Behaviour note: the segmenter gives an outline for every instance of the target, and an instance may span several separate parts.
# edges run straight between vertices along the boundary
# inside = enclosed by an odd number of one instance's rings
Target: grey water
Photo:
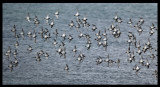
[[[140,57],[136,52],[135,54],[135,62],[129,63],[127,62],[128,57],[125,53],[128,48],[128,32],[132,32],[136,37],[137,41],[141,41],[141,46],[150,39],[153,48],[157,48],[157,30],[151,37],[149,34],[149,27],[153,22],[157,28],[157,3],[3,3],[3,9],[2,13],[3,21],[3,31],[2,36],[3,44],[2,53],[3,57],[2,62],[3,63],[2,72],[3,78],[2,76],[3,85],[10,85],[21,84],[25,85],[58,84],[65,84],[69,85],[78,84],[89,84],[93,85],[95,84],[102,85],[102,84],[113,85],[122,84],[129,85],[127,84],[136,85],[140,84],[145,85],[151,84],[156,85],[158,84],[156,78],[152,75],[155,69],[156,71],[158,66],[155,66],[157,62],[157,56],[152,62],[148,55],[152,54],[148,51],[142,55],[148,59],[151,64],[149,70],[144,66],[140,66],[141,70],[138,72],[139,78],[133,70],[134,65],[138,63]],[[116,24],[113,19],[116,15],[116,12],[119,17],[121,17],[123,21],[120,25],[119,23],[121,34],[119,38],[114,37],[108,29],[107,31],[107,41],[108,45],[106,52],[102,46],[98,47],[95,39],[96,37],[95,35],[100,29],[103,33],[105,28],[109,28],[112,23]],[[10,45],[12,52],[16,49],[14,45],[16,43],[16,39],[13,32],[11,32],[13,25],[16,25],[17,33],[20,33],[23,27],[25,34],[24,40],[21,38],[18,39],[19,44],[17,58],[19,62],[18,66],[13,68],[13,71],[11,72],[8,67],[9,63],[4,55]],[[87,29],[82,27],[78,30],[85,34],[90,34],[91,38],[92,46],[88,51],[84,44],[88,41],[84,38],[78,38],[79,34],[74,27],[70,29],[68,25],[71,20],[76,21],[76,17],[73,15],[77,12],[77,8],[81,19],[86,16],[91,26]],[[66,59],[62,56],[61,58],[57,52],[56,52],[59,47],[55,48],[52,43],[55,36],[52,32],[58,29],[59,35],[56,42],[60,43],[62,39],[60,36],[65,31],[68,39],[68,35],[72,35],[74,39],[70,43],[67,39],[64,41],[67,53],[66,55]],[[36,32],[39,32],[42,26],[48,29],[51,34],[51,38],[46,41],[43,40],[39,34],[37,37],[37,44],[26,35],[30,31],[36,30]],[[109,53],[110,59],[117,60],[118,58],[121,60],[119,69],[115,63],[108,67],[106,62],[102,62],[102,64],[97,65],[96,60],[99,56],[106,57]],[[139,35],[136,29],[128,25],[127,22],[131,17],[134,26],[137,22],[141,16],[145,21],[142,27],[143,31],[141,35]],[[38,62],[33,58],[39,50],[43,50],[49,53],[48,59],[42,57],[42,61]],[[83,62],[79,63],[72,50],[76,44],[79,55],[80,51],[86,56]],[[46,24],[44,18],[48,15],[54,19],[55,24],[53,28]],[[40,24],[36,27],[32,21],[35,16],[36,15],[40,21]],[[27,13],[30,13],[31,21],[30,23],[25,20]],[[91,32],[92,24],[95,24],[97,27],[97,31]],[[29,54],[27,50],[29,44],[33,47],[33,51]],[[57,10],[59,8],[59,17],[57,20],[54,15]],[[69,67],[69,72],[64,70],[66,63]],[[137,51],[138,50],[131,45],[131,50],[135,52]],[[15,60],[12,54],[11,56],[11,60]],[[152,53],[157,54],[156,51]]]

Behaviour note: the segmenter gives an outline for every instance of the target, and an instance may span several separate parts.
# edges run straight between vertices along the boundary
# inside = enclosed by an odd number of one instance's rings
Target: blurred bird
[[[102,63],[103,62],[102,57],[99,56],[96,61],[97,63],[97,65]]]
[[[136,71],[136,75],[138,75],[138,71],[140,70],[140,66],[139,68],[137,64],[136,64],[133,69],[134,70]]]
[[[69,68],[67,64],[66,65],[64,69],[65,70],[68,72],[69,72]]]
[[[29,44],[28,46],[30,47],[26,49],[30,52],[32,52],[33,49],[32,48]]]
[[[59,17],[59,9],[57,9],[57,12],[56,10],[55,15],[56,19],[60,18]]]
[[[93,28],[92,26],[92,31],[95,31],[97,29],[96,25],[92,24]]]
[[[146,60],[146,64],[145,65],[148,69],[150,65],[150,64],[147,58]]]
[[[23,29],[22,27],[22,32],[20,34],[22,37],[24,41],[24,36],[25,34]]]
[[[28,13],[26,17],[26,19],[29,23],[31,19],[29,13]]]
[[[58,35],[59,34],[57,29],[52,33],[56,35],[56,39]]]
[[[70,34],[68,38],[69,40],[69,42],[71,42],[73,38]]]
[[[74,22],[72,20],[71,23],[67,25],[71,28],[69,29],[73,28],[74,24]]]
[[[16,26],[15,24],[11,30],[13,33],[14,31],[14,35],[16,38],[16,33],[17,29],[16,31]]]
[[[77,49],[76,45],[75,45],[73,50],[71,50],[75,53],[74,58],[76,55]]]
[[[13,69],[13,64],[11,60],[9,65],[10,66],[8,66],[12,73]]]

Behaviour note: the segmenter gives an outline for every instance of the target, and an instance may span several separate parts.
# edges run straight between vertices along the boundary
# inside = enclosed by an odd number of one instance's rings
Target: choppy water
[[[157,84],[157,79],[151,74],[157,69],[156,65],[157,61],[157,55],[151,64],[149,69],[143,66],[140,66],[141,69],[138,74],[140,77],[136,76],[135,72],[132,70],[134,65],[139,61],[140,56],[136,52],[135,55],[136,61],[131,64],[127,62],[127,54],[124,53],[128,48],[128,43],[126,42],[128,39],[128,31],[133,32],[136,37],[137,37],[137,41],[141,40],[141,45],[148,41],[149,33],[149,27],[153,22],[157,28],[157,4],[153,3],[124,3],[80,3],[41,3],[37,4],[31,3],[4,3],[3,6],[3,52],[2,50],[3,58],[3,85],[10,84],[136,84]],[[22,40],[22,38],[19,38],[19,43],[17,59],[19,60],[19,65],[13,69],[12,73],[8,68],[9,63],[4,55],[10,45],[12,51],[17,48],[14,47],[16,38],[12,36],[15,35],[10,30],[14,24],[17,25],[17,33],[20,33],[23,27],[25,33],[27,34],[29,30],[36,29],[37,33],[41,27],[48,28],[51,34],[51,38],[47,41],[42,40],[39,34],[37,38],[37,43],[34,43],[34,41],[29,39],[27,35],[25,36],[25,40]],[[68,26],[71,20],[77,19],[73,16],[76,12],[77,8],[80,14],[80,18],[83,18],[87,13],[88,23],[96,25],[98,29],[94,32],[91,31],[91,25],[88,32],[87,29],[81,28],[79,29],[84,33],[92,35],[91,39],[92,45],[90,50],[86,50],[85,43],[88,41],[84,38],[78,39],[79,33],[74,29],[76,28],[70,29]],[[122,18],[123,22],[119,25],[122,33],[119,39],[117,39],[112,36],[109,30],[107,30],[108,44],[107,51],[105,51],[103,47],[98,47],[96,41],[94,40],[96,36],[95,35],[99,30],[104,31],[104,28],[109,28],[112,23],[116,12],[118,16]],[[60,36],[65,30],[67,35],[71,34],[75,38],[69,43],[68,39],[65,40],[67,55],[66,59],[65,59],[57,54],[55,49],[52,44],[54,36],[53,33],[57,28]],[[119,69],[116,64],[114,64],[108,68],[105,62],[99,65],[96,65],[96,60],[98,56],[106,57],[109,53],[111,59],[115,60],[119,58],[121,60]],[[134,26],[139,19],[139,17],[143,17],[146,22],[142,25],[143,33],[139,36],[136,29],[130,27],[126,22],[131,18],[133,21]],[[45,23],[44,17],[49,13],[51,18],[55,18],[54,14],[58,8],[60,12],[59,19],[55,21],[55,25],[52,29],[47,25]],[[74,47],[74,45],[77,45],[78,53],[82,51],[86,57],[82,63],[78,62],[76,57],[73,57],[74,53],[70,52]],[[49,53],[49,59],[42,58],[42,61],[39,63],[32,57],[36,55],[36,52],[40,51],[41,49]],[[29,23],[24,19],[29,11],[31,18],[33,18],[36,14],[41,23],[38,27],[34,26],[33,22]],[[153,48],[157,48],[157,30],[150,38]],[[29,43],[33,48],[33,52],[26,54]],[[69,68],[69,72],[64,71],[65,64],[68,64]],[[144,57],[148,57],[147,55],[150,55],[149,51],[144,54]],[[132,45],[130,50],[138,51]],[[58,37],[58,42],[61,42],[61,37]],[[14,58],[12,55],[11,57],[12,61]],[[152,60],[149,57],[149,62]],[[154,54],[158,54],[155,51]]]

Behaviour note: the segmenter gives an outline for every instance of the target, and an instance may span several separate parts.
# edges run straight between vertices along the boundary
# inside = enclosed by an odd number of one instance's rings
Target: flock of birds
[[[71,22],[67,25],[70,30],[76,29],[75,30],[79,33],[78,37],[80,38],[74,38],[73,35],[67,35],[67,31],[64,31],[62,35],[59,34],[58,29],[54,29],[53,36],[54,36],[52,44],[57,53],[55,54],[59,54],[60,57],[64,57],[66,60],[66,53],[67,55],[65,44],[67,38],[70,44],[71,43],[73,39],[84,39],[83,41],[87,40],[86,41],[85,49],[90,50],[91,46],[92,46],[92,42],[90,38],[94,38],[89,34],[84,34],[82,28],[81,30],[82,27],[88,29],[86,30],[92,32],[96,32],[95,35],[95,40],[97,44],[98,47],[102,46],[106,52],[107,50],[108,42],[107,32],[110,32],[113,36],[113,37],[118,39],[121,36],[120,25],[123,21],[120,17],[116,15],[112,20],[116,22],[112,22],[112,23],[108,29],[105,28],[104,31],[100,30],[96,31],[98,29],[96,25],[88,22],[87,16],[81,19],[78,10],[77,10],[76,14],[73,16],[75,16],[75,20],[70,20]],[[154,55],[153,51],[157,51],[157,48],[153,48],[149,37],[147,42],[142,46],[139,41],[136,40],[136,36],[131,32],[128,32],[128,50],[125,52],[128,56],[128,60],[127,58],[128,63],[131,63],[136,60],[140,60],[137,62],[133,68],[133,70],[135,70],[137,76],[138,71],[141,69],[140,66],[141,65],[145,67],[149,68],[151,64],[149,61],[149,57],[152,61],[159,55]],[[53,37],[51,37],[52,32],[50,32],[50,29],[44,28],[42,25],[38,32],[34,29],[32,33],[32,31],[28,31],[28,33],[24,32],[23,27],[21,31],[21,32],[17,34],[17,29],[16,25],[13,25],[13,27],[10,31],[14,33],[14,37],[16,38],[15,48],[16,48],[14,51],[11,51],[11,47],[9,46],[7,51],[4,54],[9,63],[9,66],[8,66],[11,71],[13,71],[13,68],[17,66],[19,62],[17,58],[18,53],[17,49],[19,47],[19,43],[18,38],[22,38],[24,41],[27,36],[31,39],[29,40],[34,40],[34,43],[37,44],[37,39],[38,35],[40,35],[42,40],[46,41]],[[110,59],[109,54],[105,57],[99,56],[96,60],[97,65],[101,64],[103,61],[107,63],[109,68],[109,64],[117,63],[119,69],[121,59],[114,60]],[[139,36],[142,34],[143,30],[141,26],[145,23],[144,19],[140,18],[136,25],[133,25],[132,19],[131,19],[126,23],[130,26],[136,29],[139,34]],[[47,25],[48,27],[49,25],[51,29],[55,27],[55,21],[53,20],[59,20],[59,10],[57,10],[54,15],[56,19],[51,19],[49,15],[47,15],[44,19]],[[76,57],[80,64],[83,62],[86,56],[85,54],[78,50],[76,44],[72,50],[70,50],[74,53],[74,57]],[[43,50],[40,50],[40,51],[36,53],[34,58],[39,63],[44,56],[47,60],[49,56],[50,58],[49,53],[48,53]],[[28,23],[33,23],[36,27],[40,26],[39,24],[41,23],[37,16],[36,15],[34,19],[31,18],[29,12],[25,18]],[[150,31],[149,33],[151,37],[155,32],[156,28],[153,23],[152,24],[150,27],[149,25]],[[31,45],[28,45],[28,47],[26,50],[30,53],[34,50]],[[143,59],[144,55],[148,50],[152,54],[148,57],[144,58]],[[139,54],[139,58],[135,58],[134,52],[133,46],[136,50],[137,49],[136,53]],[[69,72],[69,67],[67,63],[63,70],[65,70]],[[155,75],[157,79],[158,77],[158,72],[156,69],[152,75]],[[12,54],[14,56],[14,60],[10,58]],[[115,26],[114,23],[118,23]],[[58,42],[57,40],[62,40]],[[61,38],[62,39],[57,39],[57,38]]]

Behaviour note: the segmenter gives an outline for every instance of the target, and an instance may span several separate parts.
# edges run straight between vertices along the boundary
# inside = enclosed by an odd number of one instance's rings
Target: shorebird
[[[61,54],[63,54],[59,57],[64,56],[65,59],[66,57],[66,47],[62,48]]]
[[[101,37],[102,38],[99,34],[95,40],[100,41],[101,41]]]
[[[103,36],[105,37],[101,40],[106,41],[108,40],[107,37],[108,36]]]
[[[48,15],[44,18],[46,20],[46,24],[48,24],[50,18],[48,13]]]
[[[41,35],[42,40],[44,37],[43,35],[44,31],[42,26],[41,29],[38,33],[38,34],[42,34]]]
[[[126,41],[129,43],[129,47],[131,45],[132,41],[133,40],[129,39]]]
[[[119,17],[117,20],[118,23],[121,24],[123,22],[121,18]]]
[[[147,44],[145,44],[142,50],[144,53],[146,52],[148,48]]]
[[[80,38],[84,36],[82,32],[80,32],[79,37]]]
[[[56,43],[56,39],[54,39],[53,44],[55,46],[55,48],[58,43],[57,41]]]
[[[148,37],[148,42],[145,44],[149,47],[151,44],[150,39]]]
[[[106,29],[105,27],[104,31],[105,32],[101,34],[104,36],[107,36]]]
[[[78,59],[76,59],[80,62],[78,63],[83,62],[85,55],[80,52],[79,56],[78,54]]]
[[[87,16],[86,13],[82,20],[86,22],[88,19],[87,20]]]
[[[39,21],[37,16],[35,16],[34,23],[37,27],[40,23],[40,21]]]
[[[131,53],[130,48],[130,46],[129,46],[127,51],[124,53],[130,54]]]
[[[36,58],[36,61],[40,62],[41,60],[39,53],[37,51],[37,55],[33,58]]]
[[[83,35],[86,39],[90,39],[91,38],[89,34],[85,34]]]
[[[94,35],[99,36],[100,36],[100,30]]]
[[[86,57],[82,52],[81,54],[81,50],[79,56],[78,54],[78,59],[76,59],[80,62],[79,63],[83,61],[84,59],[84,57]]]
[[[19,63],[16,57],[15,58],[14,56],[15,60],[13,63],[15,66],[15,68],[18,64]]]
[[[44,55],[46,53],[42,50],[39,50],[41,51],[37,54],[40,56]]]
[[[87,44],[92,44],[90,39],[88,39],[87,42]]]
[[[38,18],[35,14],[35,19],[34,17],[33,21],[37,21],[38,19]]]
[[[31,40],[32,38],[32,32],[30,31],[28,31],[27,35]]]
[[[133,23],[131,19],[128,19],[130,20],[126,23],[129,24],[131,25],[129,26],[132,26],[132,22]]]
[[[144,66],[144,62],[143,57],[141,54],[141,59],[139,61],[140,65],[141,63],[143,67]]]
[[[103,47],[105,47],[105,52],[107,50],[107,46],[108,46],[106,39],[104,42],[103,40]]]
[[[132,61],[136,61],[135,60],[134,56],[135,58],[134,54],[131,54],[130,52],[128,60],[130,64]],[[133,53],[134,53],[134,52],[133,51]]]
[[[52,33],[56,35],[56,39],[58,35],[59,34],[57,30],[57,29]]]
[[[55,25],[53,19],[52,21],[49,25],[51,26],[51,28]]]
[[[17,40],[14,46],[17,48],[18,48],[19,44],[19,42]]]
[[[118,69],[119,67],[120,59],[116,59],[118,60],[114,62],[118,64]]]
[[[69,40],[69,42],[71,42],[73,38],[70,34],[68,38]]]
[[[140,18],[139,22],[138,20],[139,24],[140,25],[144,24],[144,19],[140,17]]]
[[[77,23],[77,25],[75,27],[77,31],[78,32],[79,32],[80,24],[81,23]]]
[[[114,23],[113,25],[113,21],[112,24],[111,24],[109,29],[107,30],[113,31],[115,28]]]
[[[136,49],[136,47],[137,43],[136,38],[134,35],[132,39],[132,45],[133,43]]]
[[[44,30],[44,34],[47,34],[49,31],[46,27]]]
[[[140,41],[138,41],[136,45],[136,48],[140,49],[141,48]]]
[[[28,13],[26,17],[26,19],[29,23],[31,19],[29,13]]]
[[[118,18],[117,13],[116,12],[116,16],[113,18],[116,22]]]
[[[133,38],[134,34],[132,32],[128,32],[128,36],[130,39]]]
[[[155,33],[153,28],[152,31],[151,29],[149,33],[150,35],[151,36]]]
[[[91,44],[87,43],[85,47],[87,47],[87,50],[89,50],[91,46]]]
[[[64,41],[66,36],[66,32],[64,32],[61,37],[63,38],[63,42]]]
[[[8,66],[12,73],[13,68],[13,64],[11,60],[9,65],[10,66]]]
[[[16,33],[17,29],[16,31],[16,26],[15,24],[11,30],[13,33],[14,31],[14,35],[16,38]]]
[[[33,35],[32,33],[32,38],[34,38],[34,42],[36,43],[36,38],[37,36],[35,30],[34,31]]]
[[[140,48],[139,46],[138,51],[135,52],[138,53],[140,56],[142,52]]]
[[[83,57],[78,56],[77,61],[78,59],[79,63],[83,62]]]
[[[6,51],[5,56],[7,56],[7,60],[9,61],[11,55],[9,55],[11,54],[7,52]]]
[[[102,57],[99,56],[96,61],[97,63],[97,65],[102,63],[103,62]]]
[[[83,58],[86,56],[84,54],[80,52],[79,56]]]
[[[146,60],[146,64],[145,65],[148,69],[150,65],[150,64],[147,58]]]
[[[11,49],[9,45],[7,52],[10,53],[11,53]]]
[[[16,41],[18,41],[19,35],[16,35]]]
[[[158,81],[158,71],[156,69],[152,75],[156,75],[155,76]]]
[[[77,11],[75,15],[73,15],[77,17],[77,20],[80,15],[78,11],[78,8]]]
[[[49,56],[49,55],[46,51],[44,54],[44,56],[47,60]]]
[[[88,39],[85,47],[87,47],[87,50],[89,50],[91,46],[91,44],[92,44],[90,39]]]
[[[116,28],[117,26],[116,38],[119,38],[121,34],[120,28],[117,24]]]
[[[7,52],[6,51],[5,56],[7,56],[7,57],[8,62],[11,56],[11,49],[9,45]]]
[[[29,44],[28,46],[30,47],[26,49],[30,52],[32,52],[33,49],[32,48]]]
[[[59,46],[60,47],[64,47],[65,45],[65,44],[62,40]]]
[[[22,27],[22,32],[20,34],[22,37],[24,41],[24,34],[25,34],[23,29]]]
[[[16,57],[18,53],[17,52],[17,48],[13,53],[14,57],[16,58]]]
[[[140,25],[137,29],[137,30],[139,34],[140,36],[143,31]]]
[[[152,53],[150,56],[150,57],[152,60],[153,61],[155,57],[156,56]]]
[[[62,48],[59,48],[56,52],[60,55],[61,54],[62,56],[61,51],[62,53]]]
[[[65,70],[68,72],[69,72],[69,68],[67,64],[66,65],[64,69]]]
[[[109,63],[111,63],[111,65],[114,61],[109,59],[109,54],[108,54],[106,59],[104,61],[108,63],[108,67],[109,67]]]
[[[152,22],[152,26],[151,24],[150,28],[152,30],[156,28]]]
[[[74,24],[74,23],[71,19],[71,23],[67,25],[70,27],[70,29],[73,28]]]
[[[102,43],[101,41],[98,41],[97,44],[99,47],[103,44]]]
[[[87,28],[89,28],[90,25],[87,21],[85,24]],[[88,29],[87,29],[87,30],[88,30]]]
[[[82,20],[78,18],[77,18],[76,22],[79,24],[83,24]]]
[[[59,17],[59,9],[57,9],[57,10],[54,15],[55,15],[56,19],[60,18]]]
[[[72,51],[76,54],[73,56],[76,56],[77,48],[75,44],[73,51],[72,49]]]
[[[52,38],[50,36],[50,32],[47,36],[47,32],[44,36],[45,41],[50,38]]]
[[[93,28],[92,26],[92,31],[95,31],[97,29],[96,25],[92,24]]]
[[[139,68],[137,64],[136,64],[133,69],[134,70],[136,71],[136,75],[138,75],[138,71],[140,70],[140,66]]]

